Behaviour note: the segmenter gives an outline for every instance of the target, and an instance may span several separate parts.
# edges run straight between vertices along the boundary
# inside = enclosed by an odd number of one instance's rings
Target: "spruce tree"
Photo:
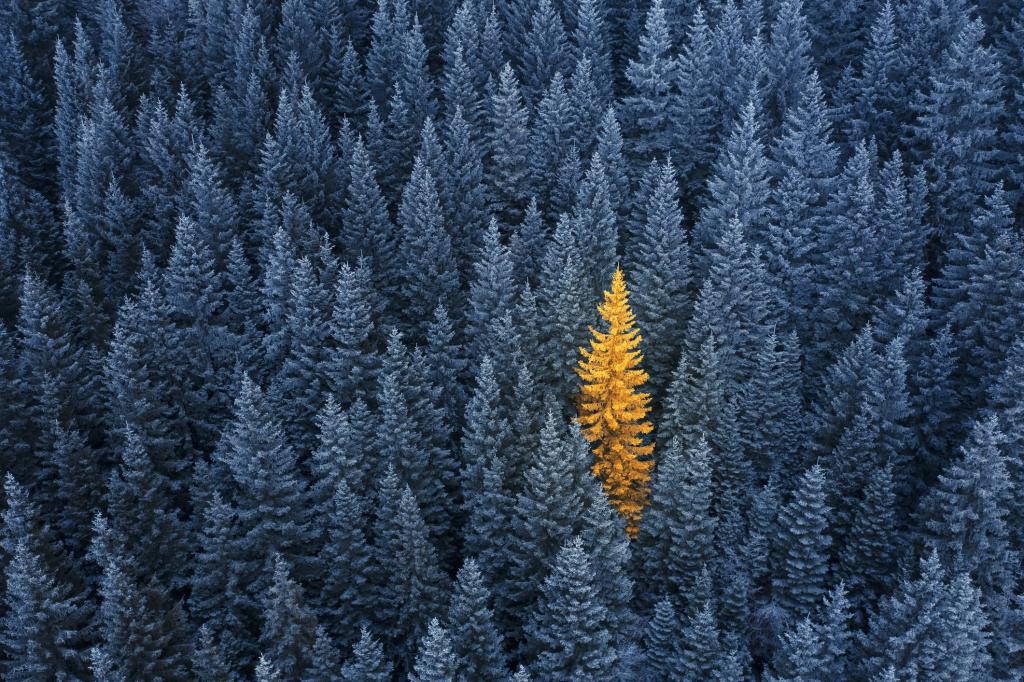
[[[596,680],[616,679],[618,662],[617,643],[612,640],[609,628],[608,615],[596,588],[594,570],[579,538],[572,538],[565,543],[554,559],[552,571],[541,587],[541,599],[531,614],[525,629],[529,650],[533,652],[531,667],[535,676],[541,679],[558,680],[573,680],[581,676]]]
[[[524,211],[532,194],[531,185],[528,181],[529,167],[529,114],[523,102],[519,83],[510,65],[506,64],[501,72],[497,87],[491,97],[488,136],[487,175],[490,187],[491,209],[496,218],[505,226],[515,225],[522,221]]]
[[[452,650],[451,639],[446,629],[442,627],[437,618],[432,618],[428,626],[427,632],[420,642],[419,650],[417,654],[414,668],[409,677],[410,682],[447,682],[454,679],[457,672],[457,659]]]
[[[625,136],[632,141],[631,149],[635,164],[653,158],[666,156],[672,147],[674,85],[677,66],[674,56],[670,54],[672,42],[662,0],[655,0],[648,10],[636,60],[631,60],[624,74],[630,85],[629,93],[624,100],[624,119],[631,122],[631,126]]]
[[[351,658],[346,662],[341,671],[341,676],[344,682],[386,682],[391,679],[392,665],[385,660],[381,645],[364,626],[359,641],[355,644]]]
[[[825,593],[829,572],[829,550],[831,539],[828,530],[828,508],[825,495],[825,480],[823,468],[816,464],[806,471],[800,478],[791,501],[780,510],[776,560],[772,584],[773,596],[791,615],[799,617],[810,612]]]
[[[643,331],[643,344],[644,356],[650,373],[649,384],[653,396],[661,397],[675,366],[679,341],[682,337],[689,312],[690,254],[678,201],[678,189],[674,168],[667,161],[661,168],[650,202],[645,206],[646,216],[639,233],[632,235],[628,250],[627,266],[633,281],[633,298],[639,326]]]
[[[454,676],[464,679],[500,679],[506,675],[507,665],[502,638],[495,624],[495,615],[489,603],[491,595],[484,582],[484,578],[474,559],[467,559],[457,576],[446,619],[448,631],[451,635],[453,652],[457,659],[457,671]]]
[[[316,639],[316,617],[305,606],[301,588],[291,577],[287,562],[278,555],[273,560],[273,577],[267,593],[263,598],[263,624],[259,639],[262,655],[268,657],[281,670],[287,671],[290,676],[301,676],[312,664],[313,645]]]

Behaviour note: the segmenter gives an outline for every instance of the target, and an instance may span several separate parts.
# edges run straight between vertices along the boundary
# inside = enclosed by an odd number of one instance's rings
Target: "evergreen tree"
[[[624,100],[624,120],[631,121],[631,129],[625,133],[632,143],[631,149],[636,163],[653,158],[667,156],[672,144],[674,87],[677,65],[674,57],[670,54],[672,42],[662,0],[655,0],[648,10],[636,60],[631,60],[625,74],[630,86],[630,92]]]
[[[345,478],[340,478],[324,524],[326,532],[318,560],[325,573],[319,598],[320,618],[333,640],[348,645],[356,640],[362,624],[373,620],[374,582],[378,573],[374,561],[373,549],[367,541],[365,530],[366,522],[363,501],[353,492]]]
[[[81,588],[69,579],[67,566],[62,567],[58,556],[47,556],[57,548],[50,542],[50,531],[36,515],[36,510],[28,501],[26,492],[8,473],[5,483],[7,507],[4,512],[3,554],[5,581],[3,617],[0,621],[0,644],[4,652],[3,672],[5,677],[13,680],[72,679],[85,675],[86,649],[90,636],[88,625],[90,613]]]
[[[458,573],[447,616],[447,626],[452,638],[452,650],[457,659],[457,671],[453,677],[465,679],[500,679],[506,675],[506,659],[502,639],[494,621],[495,615],[489,604],[491,594],[484,583],[484,578],[474,559],[468,559]]]
[[[103,653],[108,656],[114,667],[112,671],[126,679],[187,679],[189,667],[188,661],[192,653],[187,641],[185,615],[180,602],[173,602],[164,586],[151,579],[146,587],[140,587],[133,576],[133,568],[103,516],[97,516],[93,524],[95,538],[91,553],[94,560],[102,569],[98,590],[101,601],[97,614],[97,627]]]
[[[439,566],[436,552],[411,489],[406,485],[399,490],[394,472],[390,470],[383,483],[375,526],[375,559],[377,567],[383,574],[376,615],[404,668],[411,671],[413,658],[412,643],[418,642],[426,631],[427,619],[442,608],[447,581]]]
[[[594,570],[579,538],[572,538],[562,547],[554,561],[552,571],[541,587],[542,596],[526,627],[531,650],[536,652],[531,667],[538,678],[553,680],[571,680],[582,676],[596,680],[615,679],[618,662],[618,654],[609,630],[608,614],[596,588]]]
[[[646,207],[646,218],[639,233],[633,235],[628,250],[627,266],[634,282],[633,296],[639,327],[643,330],[645,359],[650,371],[649,385],[653,396],[661,396],[675,366],[679,340],[683,335],[689,310],[690,263],[689,251],[678,203],[675,173],[671,164],[666,162],[662,168],[649,203]]]
[[[303,481],[298,474],[295,453],[283,437],[280,423],[269,414],[262,390],[244,374],[238,388],[233,418],[215,455],[225,501],[229,504],[234,518],[228,539],[229,579],[233,582],[230,608],[244,630],[242,643],[250,648],[258,631],[263,596],[269,588],[270,568],[267,561],[276,553],[291,564],[297,576],[310,575],[314,565],[313,546],[313,529],[309,521],[308,495]]]
[[[302,678],[304,682],[327,682],[337,679],[341,668],[340,654],[322,625],[317,625],[316,638],[313,648],[311,666],[307,669]]]
[[[681,680],[684,667],[682,656],[681,628],[671,599],[664,597],[656,602],[653,614],[644,631],[643,640],[647,674],[650,679],[670,681]]]
[[[537,0],[530,22],[530,28],[526,36],[524,51],[521,55],[523,80],[529,99],[536,101],[557,73],[567,74],[570,69],[568,49],[569,44],[561,17],[554,3],[549,0]]]
[[[398,218],[401,237],[399,247],[404,263],[401,273],[404,328],[412,330],[430,318],[436,306],[443,303],[457,309],[459,305],[459,271],[453,255],[451,239],[443,224],[436,184],[422,157],[417,157],[411,177],[403,192]]]
[[[528,177],[530,164],[529,127],[529,114],[523,102],[519,83],[510,65],[506,64],[501,72],[497,87],[491,97],[488,133],[487,177],[489,181],[492,212],[502,225],[511,226],[520,223],[532,192]]]
[[[777,561],[773,579],[773,595],[785,609],[795,616],[807,615],[825,593],[829,572],[829,550],[831,539],[828,530],[828,508],[825,496],[825,480],[823,468],[816,464],[802,475],[794,492],[792,501],[779,511],[779,536],[777,540]]]
[[[341,677],[346,682],[386,682],[391,679],[392,666],[384,659],[382,646],[364,626],[359,640],[354,647],[352,657],[343,667],[341,671]]]
[[[714,559],[716,520],[711,514],[712,490],[710,452],[706,442],[701,438],[690,448],[684,451],[677,437],[663,448],[655,475],[651,505],[642,522],[637,540],[637,560],[642,570],[642,598],[650,599],[655,595],[671,600],[674,606],[696,610],[701,605],[685,603],[700,571]]]
[[[293,676],[300,677],[313,663],[313,646],[316,640],[316,617],[305,606],[301,588],[291,577],[287,562],[278,554],[273,561],[273,579],[263,600],[263,624],[259,639],[262,655],[275,662],[275,666]]]
[[[452,650],[451,640],[445,628],[441,626],[437,618],[432,618],[428,626],[427,633],[421,641],[413,672],[409,676],[410,682],[446,682],[454,679],[457,671],[457,659]]]
[[[891,665],[904,680],[910,674],[937,680],[991,679],[991,661],[988,649],[989,640],[988,621],[980,603],[979,592],[965,575],[948,578],[937,555],[933,552],[921,559],[919,575],[905,577],[891,596],[883,598],[876,615],[871,620],[869,631],[862,644],[866,655],[862,665],[864,675],[880,675]]]
[[[681,670],[683,679],[697,679],[714,680],[718,678],[717,672],[724,658],[720,640],[720,633],[713,608],[710,602],[705,602],[690,618],[683,630],[682,639]]]
[[[966,22],[958,32],[929,79],[931,85],[913,100],[918,122],[911,130],[911,139],[920,161],[927,171],[930,184],[929,221],[936,227],[940,248],[948,247],[956,226],[967,224],[980,199],[993,189],[996,177],[998,119],[1002,105],[1002,86],[999,65],[994,52],[982,44],[985,29],[979,19]]]

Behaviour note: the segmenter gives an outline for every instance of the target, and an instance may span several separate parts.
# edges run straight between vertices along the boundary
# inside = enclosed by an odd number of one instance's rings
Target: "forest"
[[[0,679],[10,682],[983,682],[1024,678],[1024,0],[936,0],[0,0],[0,657]]]

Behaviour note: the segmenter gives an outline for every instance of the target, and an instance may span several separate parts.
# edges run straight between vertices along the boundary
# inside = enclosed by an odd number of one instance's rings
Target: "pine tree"
[[[364,626],[359,640],[354,647],[352,658],[342,667],[341,676],[344,682],[386,682],[391,679],[392,666],[384,658],[382,646]]]
[[[594,444],[594,474],[601,479],[608,497],[627,520],[627,528],[632,538],[636,536],[642,511],[647,502],[653,444],[643,442],[653,428],[645,419],[648,409],[649,395],[638,391],[649,375],[638,367],[643,355],[637,350],[641,338],[628,303],[628,293],[621,269],[616,269],[611,289],[604,294],[604,302],[598,309],[607,326],[607,332],[592,331],[593,339],[590,350],[580,349],[583,355],[578,372],[583,383],[579,402],[580,420],[586,440]]]
[[[677,196],[678,188],[674,170],[671,164],[666,162],[662,167],[650,201],[646,207],[646,218],[639,233],[632,236],[627,252],[629,256],[627,264],[633,279],[633,298],[639,327],[644,330],[644,357],[650,370],[649,383],[651,394],[656,397],[661,396],[675,366],[679,341],[682,337],[689,312],[690,256]]]
[[[459,309],[459,271],[453,255],[451,239],[443,223],[435,180],[422,157],[418,156],[410,179],[403,192],[398,217],[401,239],[398,251],[403,254],[402,283],[403,319],[406,329],[412,330],[429,319],[436,306],[443,303],[455,309]]]
[[[514,283],[512,255],[509,248],[502,243],[497,222],[492,219],[484,234],[479,254],[473,267],[474,276],[469,286],[465,332],[470,363],[479,362],[485,353],[492,349],[495,342],[489,335],[500,331],[493,326],[495,321],[512,310],[516,291]]]
[[[372,548],[367,541],[365,529],[366,521],[363,500],[353,492],[345,478],[340,478],[324,523],[325,535],[319,555],[319,562],[325,572],[319,597],[319,619],[325,626],[332,639],[346,646],[356,641],[361,625],[372,620],[374,600],[373,589],[377,572]]]
[[[413,654],[412,647],[426,631],[427,619],[442,609],[447,580],[439,566],[437,555],[411,489],[405,484],[400,491],[393,470],[389,472],[384,482],[375,525],[375,545],[376,565],[383,575],[383,583],[378,597],[376,617],[383,626],[400,662],[407,671],[412,669]]]
[[[93,525],[95,535],[91,556],[102,570],[98,590],[101,601],[97,614],[97,629],[103,652],[115,666],[114,672],[128,679],[187,679],[192,650],[188,643],[185,615],[180,602],[174,603],[167,593],[167,588],[153,579],[143,588],[136,581],[130,561],[104,518],[98,515]]]
[[[233,416],[215,456],[217,469],[223,472],[223,494],[235,517],[229,540],[229,576],[234,581],[232,611],[253,638],[257,632],[262,598],[269,588],[270,571],[267,562],[276,552],[289,562],[297,576],[308,576],[314,569],[313,545],[314,535],[309,519],[308,495],[303,481],[298,474],[295,453],[283,437],[280,423],[269,414],[263,391],[244,374],[238,387]]]
[[[186,533],[175,508],[171,489],[166,478],[154,471],[153,464],[137,433],[129,427],[126,431],[125,444],[117,467],[111,475],[107,487],[107,512],[110,516],[110,525],[122,543],[130,549],[135,577],[153,578],[168,586],[179,585],[184,579],[185,565],[177,558],[185,554]]]
[[[259,640],[262,654],[272,660],[279,669],[287,671],[289,675],[301,676],[312,664],[312,651],[316,638],[316,617],[305,607],[300,586],[291,578],[287,562],[278,555],[273,559],[273,578],[268,591],[263,600],[263,625]]]
[[[632,141],[631,150],[636,164],[654,158],[667,156],[672,147],[674,85],[677,65],[675,60],[670,53],[672,42],[662,0],[654,0],[647,13],[637,59],[631,60],[624,74],[630,85],[630,92],[624,100],[624,120],[631,121],[631,129],[626,132],[626,137]]]
[[[656,602],[653,614],[644,631],[643,639],[647,673],[650,679],[663,680],[667,682],[676,682],[683,679],[682,674],[683,669],[681,628],[671,599],[663,597]]]
[[[983,45],[985,31],[980,19],[966,22],[958,32],[930,78],[930,87],[915,98],[914,107],[919,121],[911,130],[911,140],[920,161],[927,171],[930,184],[929,221],[935,226],[940,249],[948,247],[955,226],[967,224],[980,199],[993,189],[996,178],[998,120],[1002,106],[1002,86],[999,65],[992,49]]]
[[[877,614],[871,618],[869,631],[863,642],[863,649],[867,655],[862,665],[863,675],[880,675],[892,665],[900,673],[906,671],[935,680],[991,680],[991,661],[988,649],[989,640],[988,621],[980,603],[979,592],[965,575],[948,578],[937,555],[933,552],[921,559],[919,574],[905,577],[891,596],[882,598]]]
[[[1003,448],[1005,437],[1000,431],[997,418],[993,416],[975,425],[962,449],[962,458],[948,465],[931,494],[922,501],[920,512],[924,520],[926,544],[937,552],[944,565],[951,574],[965,574],[980,591],[982,602],[993,625],[992,645],[996,666],[1001,668],[1007,665],[1007,658],[1016,645],[1011,642],[1015,638],[1007,624],[1020,561],[1009,545],[1007,518],[1012,501],[1011,485]]]
[[[309,668],[304,673],[302,678],[303,682],[329,682],[337,679],[341,668],[341,662],[340,653],[331,640],[325,629],[322,625],[318,625],[311,658],[312,662]]]
[[[803,0],[783,0],[779,5],[772,27],[766,62],[768,66],[768,111],[774,124],[778,125],[788,113],[797,106],[813,68],[809,23],[804,14]]]
[[[379,363],[376,353],[377,331],[378,295],[373,288],[373,274],[369,269],[369,259],[361,259],[356,268],[342,263],[338,273],[330,318],[327,322],[327,334],[332,347],[320,364],[327,375],[327,387],[347,405],[349,400],[360,399],[366,402],[370,397]]]
[[[522,67],[520,71],[523,75],[525,89],[531,101],[537,101],[557,73],[568,74],[570,67],[568,50],[569,44],[561,17],[554,3],[549,0],[537,0],[530,22],[530,29],[526,36],[525,51],[521,53]]]
[[[525,631],[532,651],[536,651],[531,668],[536,677],[548,680],[573,680],[581,676],[595,680],[608,680],[617,678],[618,654],[609,630],[608,615],[596,589],[594,569],[578,537],[567,541],[555,558],[552,571],[541,587],[542,596],[536,608],[531,614]]]
[[[850,530],[845,544],[840,551],[838,572],[841,578],[849,588],[855,606],[863,610],[876,601],[879,596],[890,592],[896,572],[897,543],[898,535],[896,515],[897,511],[891,463],[872,472],[854,509]]]
[[[451,635],[453,652],[457,659],[457,670],[454,677],[465,679],[500,679],[506,675],[507,666],[502,639],[494,621],[495,615],[489,604],[491,594],[484,583],[484,578],[474,559],[467,559],[457,576],[447,615],[447,627]]]
[[[409,676],[410,682],[446,682],[456,679],[457,667],[457,659],[453,651],[450,637],[446,629],[441,626],[437,618],[432,618],[428,626],[427,633],[421,640],[413,672]]]
[[[392,222],[376,176],[377,171],[363,141],[357,140],[353,149],[350,162],[350,179],[347,203],[342,215],[344,229],[340,235],[340,240],[347,258],[351,261],[361,256],[367,258],[368,269],[372,273],[374,290],[391,301],[396,290],[399,264],[396,252],[399,240],[397,229]]]
[[[684,451],[678,438],[674,438],[665,448],[655,474],[651,505],[642,522],[637,540],[637,563],[643,567],[641,598],[649,599],[656,595],[673,601],[674,606],[694,610],[700,607],[685,602],[700,571],[714,560],[716,521],[711,514],[712,492],[710,453],[707,443],[701,438],[691,447]]]
[[[506,64],[501,72],[496,91],[491,95],[488,134],[487,176],[490,184],[491,210],[502,225],[511,226],[520,223],[529,198],[532,194],[531,185],[528,180],[529,170],[529,114],[523,102],[519,83],[510,65]]]
[[[681,673],[683,679],[692,679],[715,680],[720,661],[724,658],[720,640],[721,636],[714,611],[710,602],[706,602],[697,608],[682,631]]]
[[[793,499],[780,510],[776,565],[772,582],[774,598],[794,616],[806,615],[818,602],[826,590],[829,571],[829,550],[831,539],[828,530],[828,508],[825,496],[825,480],[823,468],[816,464],[802,475],[794,492]]]
[[[4,513],[3,553],[5,579],[4,610],[0,625],[0,641],[5,657],[3,664],[4,678],[14,680],[71,679],[85,675],[89,612],[82,591],[68,579],[73,577],[55,561],[49,566],[45,552],[52,552],[57,548],[49,542],[50,531],[36,515],[34,507],[29,504],[25,490],[8,473],[5,483],[7,508]]]
[[[590,454],[586,443],[576,430],[568,433],[549,400],[546,420],[541,432],[536,455],[525,473],[521,489],[515,497],[511,517],[512,532],[508,542],[509,577],[499,595],[505,612],[498,615],[504,619],[521,618],[533,607],[538,596],[538,588],[548,571],[552,560],[564,543],[582,528],[582,518],[585,511],[583,481],[591,475],[589,471]]]

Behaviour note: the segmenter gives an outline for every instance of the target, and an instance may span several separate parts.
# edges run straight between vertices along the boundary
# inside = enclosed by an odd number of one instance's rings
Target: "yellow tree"
[[[636,537],[642,512],[648,501],[653,447],[647,438],[653,426],[646,420],[650,395],[639,390],[649,376],[640,366],[643,355],[638,349],[641,337],[628,302],[629,294],[621,268],[617,268],[613,276],[611,290],[604,292],[604,302],[597,307],[601,317],[606,324],[606,331],[591,330],[590,349],[580,348],[582,356],[576,371],[582,381],[578,405],[579,419],[584,437],[592,444],[595,459],[591,470],[602,482],[607,497],[625,518],[630,537]]]

